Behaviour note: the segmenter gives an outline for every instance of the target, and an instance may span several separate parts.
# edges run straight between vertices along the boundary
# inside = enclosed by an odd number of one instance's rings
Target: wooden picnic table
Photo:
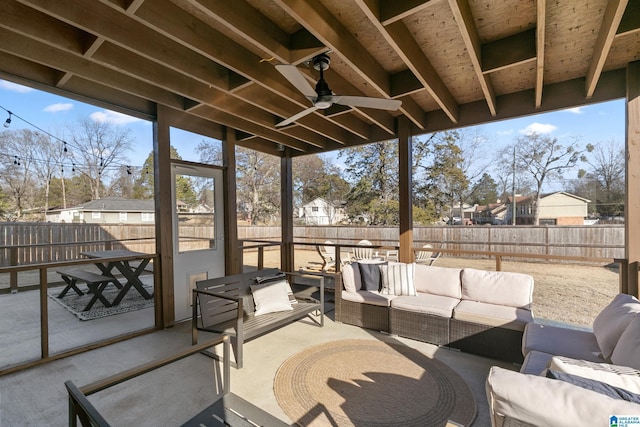
[[[140,278],[141,273],[145,270],[150,260],[145,253],[132,251],[124,249],[112,250],[92,251],[82,252],[81,255],[95,260],[95,264],[101,271],[104,276],[113,277],[116,281],[122,285],[122,288],[112,303],[114,306],[119,304],[132,287],[138,291],[142,297],[148,300],[153,298],[153,293],[149,293],[145,288]],[[114,268],[119,271],[126,280],[123,284],[113,273]],[[120,260],[100,261],[100,259],[112,259],[114,258],[124,258]],[[130,262],[135,260],[136,264]]]

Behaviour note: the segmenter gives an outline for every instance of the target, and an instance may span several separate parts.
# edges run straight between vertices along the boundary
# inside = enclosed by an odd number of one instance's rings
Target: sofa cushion
[[[628,366],[640,370],[640,315],[636,315],[635,317],[622,334],[611,356],[611,360],[614,364],[619,365]]]
[[[526,374],[535,375],[539,375],[543,374],[548,367],[550,361],[554,356],[551,354],[533,350],[527,353],[525,357],[522,365],[519,372]]]
[[[604,358],[609,360],[620,337],[637,313],[640,313],[640,302],[635,297],[625,294],[619,294],[598,314],[593,323],[593,330]]]
[[[629,391],[640,395],[640,371],[630,367],[623,366],[606,363],[598,363],[558,356],[553,356],[549,361],[548,368],[555,371],[570,374],[603,382]]]
[[[532,277],[528,275],[519,273],[489,271],[467,268],[462,270],[462,299],[483,302],[497,305],[517,307],[531,309],[534,282]]]
[[[551,370],[547,370],[546,376],[547,378],[556,379],[589,390],[599,393],[614,399],[620,399],[635,403],[640,404],[640,395],[636,394],[624,389],[599,381],[579,376]]]
[[[270,282],[262,284],[250,285],[255,305],[255,316],[282,311],[288,311],[293,310],[288,294],[287,284],[286,280],[282,280],[275,282]]]
[[[503,418],[506,417],[536,426],[572,427],[577,426],[608,425],[609,417],[614,414],[638,414],[638,405],[622,400],[612,399],[597,393],[565,383],[549,379],[542,376],[527,375],[495,366],[490,369],[486,383],[486,390],[492,424],[496,426],[502,425]]]
[[[530,310],[509,306],[504,306],[473,301],[463,300],[455,307],[453,314],[453,318],[459,320],[511,329],[519,331],[523,331],[526,324],[533,321],[533,317]]]
[[[526,356],[528,352],[534,350],[555,355],[587,360],[595,362],[602,362],[606,361],[602,357],[594,334],[588,331],[556,326],[544,325],[536,323],[527,323],[523,336],[522,353]]]
[[[460,279],[462,269],[422,265],[417,263],[415,273],[415,286],[417,292],[446,296],[459,299],[461,298],[461,283]]]
[[[397,309],[435,315],[449,318],[452,317],[453,309],[458,304],[459,299],[438,295],[418,293],[416,296],[400,296],[391,300],[391,307]]]
[[[360,271],[358,263],[353,263],[343,266],[341,269],[342,278],[344,290],[348,292],[356,292],[361,289],[361,284]]]
[[[342,292],[342,299],[353,302],[370,304],[374,305],[383,306],[389,307],[392,299],[397,297],[393,295],[383,295],[378,292],[361,290],[353,293],[349,292]]]
[[[415,264],[397,263],[380,264],[380,268],[382,276],[382,293],[393,295],[400,295],[415,296],[416,293],[414,281],[415,277]]]

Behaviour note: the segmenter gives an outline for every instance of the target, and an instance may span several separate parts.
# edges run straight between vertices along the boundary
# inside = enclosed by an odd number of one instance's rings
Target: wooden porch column
[[[404,116],[398,117],[399,171],[399,233],[400,237],[399,260],[401,262],[410,263],[414,261],[413,244],[412,199],[412,141],[410,129],[410,121]]]
[[[627,105],[626,112],[626,173],[625,218],[625,257],[628,261],[626,290],[623,282],[621,291],[639,297],[638,276],[638,270],[640,263],[640,61],[628,64],[626,76],[627,89],[626,96]]]
[[[236,155],[235,157],[236,139],[235,130],[227,127],[225,130],[225,137],[222,143],[223,167],[223,197],[225,202],[224,221],[224,229],[225,241],[224,245],[225,257],[225,271],[227,275],[242,273],[242,261],[241,250],[239,246],[237,226],[237,207],[236,184]]]
[[[281,222],[282,234],[281,261],[281,269],[284,271],[294,271],[293,219],[293,189],[292,166],[292,159],[289,153],[289,149],[285,148],[284,154],[281,158]]]
[[[169,327],[175,322],[174,296],[173,245],[171,191],[170,131],[171,112],[168,108],[157,104],[157,119],[153,124],[154,173],[155,218],[156,252],[159,256],[159,266],[154,266],[156,285],[155,309],[156,327]]]

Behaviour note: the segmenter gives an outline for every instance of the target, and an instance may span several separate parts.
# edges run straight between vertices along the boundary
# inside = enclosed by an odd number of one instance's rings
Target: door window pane
[[[176,174],[176,209],[178,224],[178,251],[183,252],[215,248],[214,193],[214,178],[189,175]]]

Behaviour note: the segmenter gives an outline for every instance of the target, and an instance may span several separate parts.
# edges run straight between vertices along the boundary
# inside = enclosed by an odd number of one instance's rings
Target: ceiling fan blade
[[[316,106],[312,106],[284,120],[283,121],[276,124],[276,127],[281,127],[290,124],[307,115],[318,109]]]
[[[356,107],[360,107],[395,111],[399,109],[403,101],[398,100],[381,98],[377,98],[353,96],[341,96],[337,95],[332,97],[333,103]]]
[[[318,96],[315,90],[306,79],[296,66],[292,65],[281,64],[275,66],[278,71],[295,87],[307,98],[314,98],[314,99]]]

